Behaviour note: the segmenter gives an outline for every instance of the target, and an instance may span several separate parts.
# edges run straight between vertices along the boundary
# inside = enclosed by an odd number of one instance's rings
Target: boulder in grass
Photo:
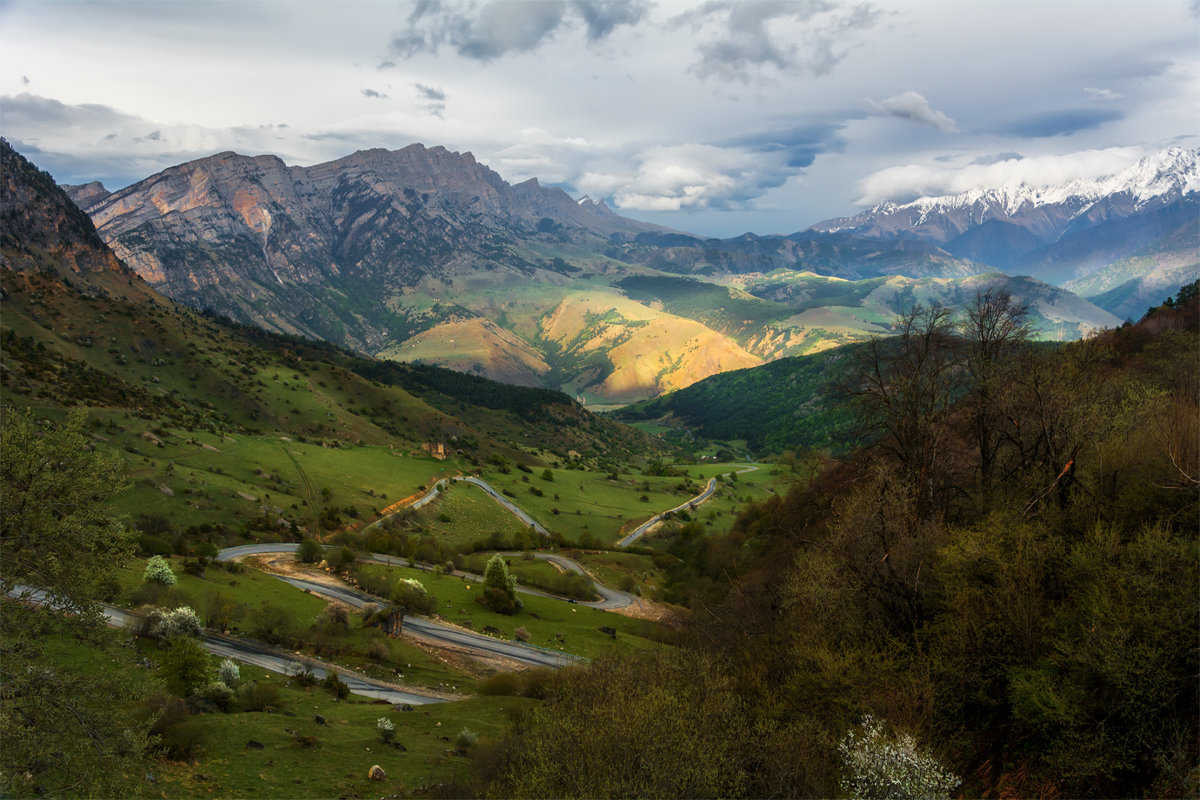
[[[381,781],[386,779],[386,773],[380,765],[376,764],[371,767],[368,773],[368,778],[371,780]]]

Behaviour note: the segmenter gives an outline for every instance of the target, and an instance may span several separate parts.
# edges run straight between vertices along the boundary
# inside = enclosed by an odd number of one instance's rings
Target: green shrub
[[[320,561],[324,555],[324,549],[313,537],[306,537],[302,539],[296,552],[297,559],[306,563],[315,563]]]
[[[375,661],[386,661],[390,656],[390,650],[386,642],[381,638],[373,638],[368,641],[366,648],[366,653],[367,657]]]
[[[229,712],[233,706],[235,694],[232,688],[220,681],[213,681],[196,693],[199,699],[206,703],[210,704],[222,712]]]
[[[336,670],[330,670],[326,676],[321,682],[322,687],[330,691],[333,695],[339,699],[344,699],[348,697],[350,693],[349,687],[340,677]]]
[[[144,572],[143,579],[145,583],[159,584],[165,586],[173,585],[178,581],[168,561],[162,555],[155,555],[148,560]]]
[[[506,672],[499,672],[483,680],[479,685],[478,690],[481,695],[488,696],[522,696],[523,682],[516,673]]]
[[[253,681],[243,686],[240,694],[242,708],[246,711],[253,711],[260,712],[277,708],[279,704],[280,693],[278,688],[275,684],[268,682]]]
[[[459,751],[466,751],[472,748],[478,741],[478,734],[471,730],[464,727],[458,734],[455,741],[456,747]]]
[[[477,599],[484,607],[496,612],[506,614],[514,614],[521,606],[516,590],[517,581],[515,577],[509,573],[506,561],[497,553],[488,560],[484,574],[484,590]]]
[[[287,644],[294,640],[295,623],[286,609],[264,600],[261,605],[250,614],[249,623],[249,630],[252,636],[272,644]]]
[[[187,697],[211,681],[212,671],[209,656],[194,638],[182,636],[170,640],[168,647],[160,655],[160,670],[165,684],[169,691],[179,697]]]

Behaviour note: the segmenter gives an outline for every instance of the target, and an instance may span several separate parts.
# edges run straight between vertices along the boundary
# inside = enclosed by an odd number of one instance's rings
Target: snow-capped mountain
[[[1117,262],[1141,259],[1143,270],[1128,279],[1145,277],[1146,258],[1153,262],[1166,257],[1177,270],[1180,264],[1195,266],[1183,269],[1185,276],[1200,272],[1200,150],[1172,147],[1146,156],[1128,168],[1108,176],[1040,186],[1021,184],[979,188],[951,196],[921,198],[905,204],[884,203],[852,217],[834,219],[812,226],[811,231],[890,240],[920,240],[936,244],[949,253],[1014,274],[1028,274],[1056,285],[1079,280]],[[1110,269],[1106,285],[1120,277]]]

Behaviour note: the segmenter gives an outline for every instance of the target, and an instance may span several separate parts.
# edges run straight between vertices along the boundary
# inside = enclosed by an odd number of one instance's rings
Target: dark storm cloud
[[[783,129],[757,132],[718,142],[719,147],[736,147],[759,153],[778,153],[783,155],[783,165],[790,170],[802,169],[811,165],[817,156],[825,152],[838,151],[841,147],[837,137],[842,128],[843,124],[830,122],[801,125]]]
[[[844,58],[859,32],[872,28],[880,13],[868,3],[848,6],[822,0],[711,0],[698,8],[675,17],[676,24],[689,25],[700,39],[697,49],[698,59],[689,69],[701,78],[747,81],[767,67],[783,73],[826,74]]]
[[[1096,128],[1108,122],[1124,119],[1125,114],[1119,110],[1078,108],[1049,111],[1036,114],[1017,120],[1001,129],[1000,132],[1030,138],[1044,138],[1067,135]]]
[[[361,89],[361,94],[366,97],[376,99],[387,99],[389,95],[367,88]]]
[[[49,126],[73,128],[108,129],[127,126],[133,123],[145,123],[141,118],[121,112],[109,106],[97,104],[68,105],[57,100],[26,93],[0,98],[4,111],[5,129],[16,130]]]
[[[434,87],[419,83],[415,83],[414,85],[423,101],[421,109],[442,119],[446,104],[446,95],[445,91]]]
[[[409,15],[406,27],[393,36],[389,49],[398,56],[410,57],[422,52],[435,53],[444,45],[453,48],[460,55],[477,60],[488,61],[510,54],[534,51],[558,30],[582,21],[588,41],[596,42],[606,38],[618,26],[636,24],[645,16],[645,3],[592,0],[493,0],[483,3],[458,2],[452,3],[439,0],[420,0]]]

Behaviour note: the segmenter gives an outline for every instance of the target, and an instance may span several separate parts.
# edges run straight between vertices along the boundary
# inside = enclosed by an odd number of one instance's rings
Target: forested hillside
[[[812,480],[743,513],[730,536],[704,539],[688,524],[675,529],[670,586],[695,611],[684,646],[676,651],[563,675],[481,768],[492,796],[927,796],[945,792],[1004,797],[1195,796],[1200,789],[1197,761],[1197,528],[1200,479],[1197,286],[1193,284],[1140,323],[1048,352],[1023,345],[1021,310],[1001,295],[980,298],[966,340],[951,335],[943,311],[917,308],[902,320],[898,350],[868,350],[856,376],[859,409],[876,426],[877,444],[826,465]],[[652,740],[627,741],[630,731],[653,732]]]

